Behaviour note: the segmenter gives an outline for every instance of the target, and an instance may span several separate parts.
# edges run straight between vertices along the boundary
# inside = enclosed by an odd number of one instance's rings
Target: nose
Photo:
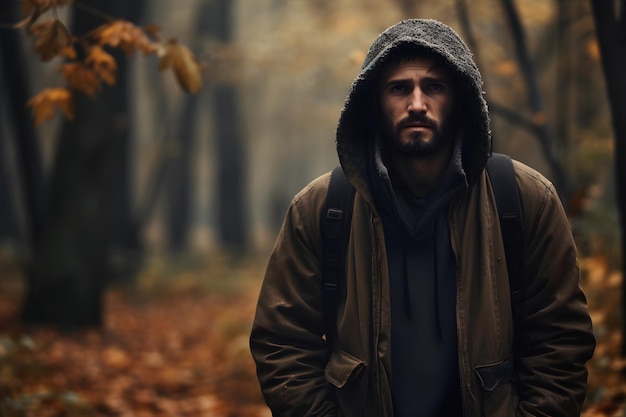
[[[407,109],[409,113],[425,113],[427,110],[426,96],[423,93],[420,88],[415,88],[412,95],[410,95]]]

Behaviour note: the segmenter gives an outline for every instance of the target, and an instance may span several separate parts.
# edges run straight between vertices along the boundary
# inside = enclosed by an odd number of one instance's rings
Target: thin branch
[[[492,113],[501,117],[510,123],[516,125],[521,128],[525,130],[530,134],[537,135],[538,126],[529,119],[521,114],[511,109],[496,103],[490,102],[489,107]]]
[[[81,2],[76,1],[72,4],[76,9],[92,15],[93,16],[98,17],[107,22],[112,22],[110,21],[116,20],[113,17],[89,5],[85,4]]]
[[[517,58],[528,93],[528,103],[533,114],[540,114],[545,112],[543,105],[537,80],[526,42],[525,33],[513,0],[500,0],[506,14],[505,15],[512,33]],[[560,192],[563,201],[567,202],[574,188],[572,180],[560,161],[555,150],[553,135],[548,124],[536,125],[536,134],[543,152],[545,158],[552,171],[554,178],[554,182]]]
[[[471,27],[468,8],[465,0],[456,0],[456,4],[457,12],[459,16],[459,20],[464,37],[467,43],[469,48],[474,54],[476,63],[479,64],[478,52],[479,50]]]

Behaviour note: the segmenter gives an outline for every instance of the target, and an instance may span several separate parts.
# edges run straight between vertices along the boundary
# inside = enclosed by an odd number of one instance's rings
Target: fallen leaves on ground
[[[610,268],[607,258],[602,256],[597,256],[584,259],[580,261],[583,279],[583,284],[587,298],[597,343],[593,358],[588,364],[589,372],[589,386],[586,405],[581,417],[626,417],[626,360],[621,355],[623,339],[623,320],[621,312],[622,292],[622,277],[621,273]]]
[[[6,291],[6,285],[0,285],[0,416],[13,417],[178,417],[266,417],[270,414],[261,396],[248,346],[248,337],[262,273],[261,269],[245,273],[255,276],[233,290],[225,291],[218,286],[208,290],[198,290],[198,274],[181,272],[168,288],[162,286],[156,294],[145,295],[158,286],[158,272],[163,266],[141,273],[134,291],[109,290],[105,298],[105,324],[102,330],[88,330],[65,333],[46,328],[20,329],[18,318],[19,298],[14,291]],[[594,357],[589,364],[589,391],[582,417],[626,417],[626,361],[620,355],[622,340],[620,306],[622,276],[608,267],[605,258],[582,259],[583,282],[588,299],[598,345]],[[225,277],[234,275],[226,269],[216,274]]]
[[[65,333],[49,329],[22,330],[17,334],[17,306],[15,298],[0,296],[0,416],[73,417],[100,416],[179,417],[259,417],[270,415],[261,396],[248,346],[248,335],[255,302],[256,290],[243,294],[227,295],[193,291],[159,296],[153,299],[112,289],[105,296],[106,315],[104,329]]]

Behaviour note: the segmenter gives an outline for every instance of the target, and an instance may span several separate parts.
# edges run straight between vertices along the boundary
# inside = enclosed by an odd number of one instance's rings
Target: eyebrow
[[[452,83],[451,77],[442,74],[440,75],[429,75],[422,77],[422,81],[433,81],[445,83]],[[383,87],[392,85],[402,83],[412,82],[412,78],[407,78],[399,77],[397,78],[392,78],[383,83]]]

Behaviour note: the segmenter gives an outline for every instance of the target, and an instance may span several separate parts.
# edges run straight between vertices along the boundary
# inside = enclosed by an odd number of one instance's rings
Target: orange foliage
[[[186,292],[150,301],[112,291],[107,294],[104,330],[84,330],[67,334],[49,329],[30,329],[27,334],[15,336],[15,349],[2,355],[2,344],[14,330],[7,329],[16,319],[18,297],[10,297],[0,291],[0,379],[0,398],[4,392],[16,405],[23,398],[32,398],[28,415],[56,417],[91,416],[111,417],[124,415],[162,417],[181,416],[260,417],[268,415],[255,375],[254,365],[248,348],[249,324],[252,318],[256,292],[235,297]],[[70,409],[81,405],[82,415]],[[73,402],[65,400],[72,395]]]
[[[248,339],[260,283],[247,278],[229,292],[203,288],[193,273],[183,273],[153,297],[141,291],[129,293],[109,291],[105,298],[105,321],[102,329],[77,331],[67,334],[47,328],[19,329],[19,291],[10,291],[6,274],[0,277],[0,397],[4,394],[15,405],[30,399],[29,414],[9,414],[58,417],[90,416],[109,417],[125,415],[159,417],[182,416],[261,417],[270,415],[261,395],[248,345]],[[589,363],[589,391],[581,417],[615,417],[626,404],[626,361],[620,357],[621,338],[620,298],[621,274],[612,269],[606,256],[580,259],[584,285],[598,343],[594,356]],[[237,273],[212,271],[213,276],[233,278]],[[261,266],[244,273],[262,277]],[[69,406],[83,409],[83,414],[73,413]]]
[[[88,52],[85,62],[91,67],[99,78],[104,82],[110,85],[114,85],[116,80],[116,76],[117,64],[114,58],[101,47],[96,45],[91,47]]]
[[[61,67],[61,71],[67,81],[70,88],[81,92],[93,98],[99,92],[101,83],[94,71],[81,62],[71,63],[65,64]]]
[[[72,92],[79,92],[94,98],[100,90],[102,82],[113,86],[116,81],[117,62],[114,57],[103,48],[119,49],[129,56],[139,49],[145,54],[158,54],[160,58],[160,70],[172,68],[179,84],[186,92],[197,93],[203,85],[201,67],[194,55],[186,46],[174,40],[165,42],[151,41],[158,38],[158,27],[150,24],[143,29],[126,20],[112,19],[81,38],[74,37],[62,21],[57,18],[36,24],[43,12],[61,6],[71,5],[73,0],[23,0],[23,10],[27,18],[23,22],[16,24],[14,28],[27,27],[27,32],[34,37],[34,47],[42,61],[46,62],[58,57],[71,60],[61,65],[60,72],[64,75],[68,88],[54,88],[43,91],[30,101],[35,117],[36,127],[54,115],[54,110],[58,108],[70,119],[74,118]],[[77,61],[76,44],[87,53],[83,60]]]
[[[74,104],[71,92],[65,88],[49,88],[42,91],[29,101],[28,105],[32,107],[35,115],[35,126],[38,126],[46,120],[52,118],[56,109],[60,109],[68,119],[73,120],[74,116]]]
[[[72,45],[74,43],[72,36],[64,24],[58,20],[53,20],[37,24],[31,27],[30,31],[35,37],[35,49],[42,61],[46,62],[57,56],[61,56],[74,59],[76,54]]]
[[[142,29],[127,21],[121,20],[115,20],[100,27],[94,32],[93,37],[98,44],[104,46],[108,46],[121,49],[128,55],[132,55],[138,47],[143,53],[154,53],[155,47],[150,41]]]

